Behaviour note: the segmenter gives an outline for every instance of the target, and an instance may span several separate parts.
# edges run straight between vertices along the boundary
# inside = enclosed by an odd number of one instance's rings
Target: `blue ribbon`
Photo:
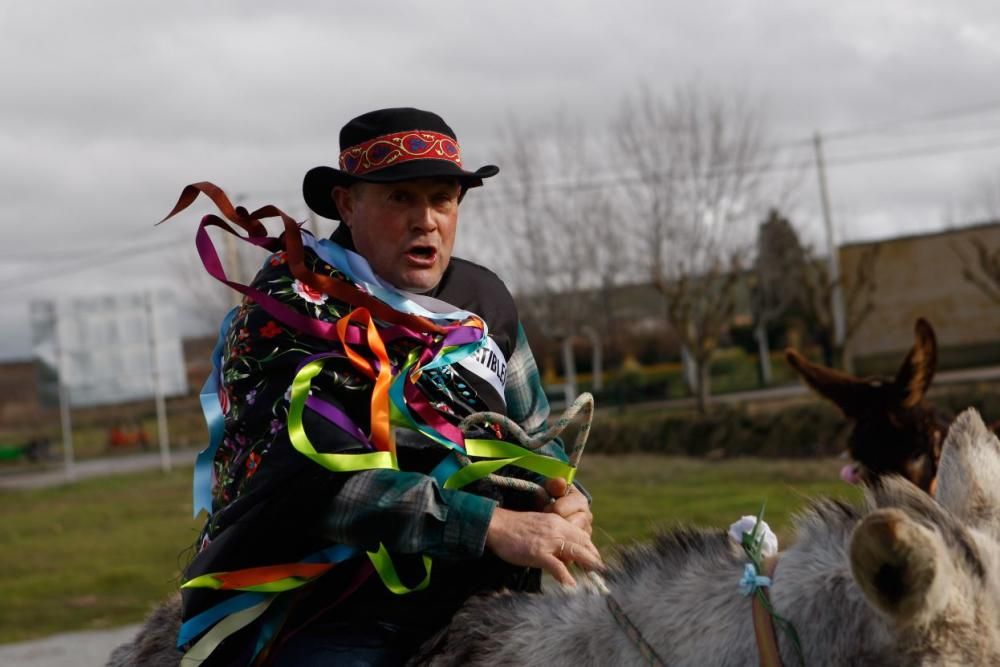
[[[211,513],[212,501],[212,478],[213,462],[216,451],[223,438],[224,420],[219,401],[218,394],[220,388],[221,358],[227,332],[238,308],[233,308],[225,316],[220,327],[220,332],[211,357],[213,368],[200,393],[200,401],[209,433],[209,445],[198,454],[195,465],[193,484],[193,516],[197,517],[201,510]]]
[[[317,240],[309,234],[303,234],[303,244],[316,252],[319,257],[343,273],[353,282],[365,288],[374,296],[398,311],[413,314],[435,320],[464,320],[474,315],[470,311],[458,310],[448,313],[432,312],[408,298],[407,293],[386,285],[375,275],[367,261],[360,255],[350,251],[328,239]]]
[[[751,563],[747,563],[745,567],[739,583],[739,590],[744,597],[751,595],[759,588],[764,587],[769,587],[771,584],[771,579],[766,576],[758,575],[756,566]]]
[[[275,594],[267,593],[245,592],[228,599],[191,618],[181,626],[177,639],[177,647],[181,648],[196,638],[225,617],[251,607],[265,600]]]
[[[270,597],[281,594],[271,593],[244,592],[214,606],[190,619],[181,626],[177,639],[177,647],[181,648],[191,642],[225,617],[251,607]],[[337,544],[306,557],[303,562],[315,563],[319,562],[340,563],[359,555],[363,552],[358,548],[342,544]],[[254,655],[258,654],[274,634],[280,614],[270,611],[275,608],[273,604],[262,624],[262,631],[255,648]],[[449,454],[429,473],[442,485],[460,467],[457,460],[453,454]],[[283,608],[277,607],[279,612]]]

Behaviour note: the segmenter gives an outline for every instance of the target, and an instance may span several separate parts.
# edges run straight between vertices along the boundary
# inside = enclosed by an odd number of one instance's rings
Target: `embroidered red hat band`
[[[461,168],[462,164],[459,145],[453,137],[438,132],[418,130],[408,130],[379,136],[346,149],[340,154],[339,163],[341,169],[348,174],[358,176],[368,174],[387,167],[415,160],[437,159],[451,162]]]

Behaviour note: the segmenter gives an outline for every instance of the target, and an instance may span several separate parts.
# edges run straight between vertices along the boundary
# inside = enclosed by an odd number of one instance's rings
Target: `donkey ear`
[[[863,380],[839,371],[811,363],[795,350],[788,347],[785,351],[786,360],[814,391],[835,404],[847,417],[854,418],[859,416],[865,404],[866,389],[867,385]]]
[[[895,383],[900,388],[902,397],[902,406],[908,408],[916,406],[923,398],[930,386],[936,369],[937,348],[935,335],[932,327],[925,319],[919,318],[915,325],[915,340],[914,344],[897,373]]]
[[[855,529],[850,542],[850,559],[853,576],[870,603],[898,625],[920,625],[931,621],[946,603],[951,580],[953,576],[949,558],[941,536],[908,518],[904,512],[895,508],[885,508],[872,512]]]
[[[976,410],[970,408],[959,415],[951,425],[943,447],[938,471],[937,500],[967,525],[976,526],[1000,538],[1000,440],[987,428]]]

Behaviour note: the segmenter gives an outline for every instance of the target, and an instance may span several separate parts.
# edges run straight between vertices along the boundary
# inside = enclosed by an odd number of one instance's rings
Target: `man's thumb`
[[[556,478],[551,478],[546,481],[545,486],[546,491],[554,498],[561,498],[566,494],[568,487],[567,483],[563,478],[554,477]]]

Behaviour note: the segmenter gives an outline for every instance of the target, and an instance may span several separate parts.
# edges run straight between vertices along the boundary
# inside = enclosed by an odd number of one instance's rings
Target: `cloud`
[[[193,235],[198,212],[154,229],[185,183],[208,178],[254,204],[273,202],[304,218],[299,190],[302,174],[312,166],[336,162],[339,127],[351,116],[382,106],[410,105],[439,110],[459,133],[469,164],[493,163],[503,119],[509,115],[540,127],[577,118],[603,142],[622,99],[643,82],[664,91],[690,81],[759,98],[776,140],[807,138],[813,131],[858,127],[989,102],[1000,65],[1000,26],[993,2],[942,3],[931,0],[856,1],[652,3],[637,0],[476,3],[453,0],[425,3],[374,1],[359,3],[253,1],[140,3],[117,0],[90,4],[55,0],[43,3],[9,2],[0,5],[0,85],[5,94],[0,114],[0,216],[8,259],[0,261],[0,277],[13,287],[0,295],[15,313],[31,297],[59,295],[58,283],[18,284],[44,265],[53,273],[73,262],[38,259],[79,248],[85,260],[92,248],[159,242],[174,249]],[[831,192],[847,238],[876,231],[883,235],[939,224],[965,184],[998,164],[998,151],[830,168]],[[123,280],[173,283],[165,255],[150,255],[70,274],[73,288],[94,291]],[[875,135],[828,143],[830,160],[903,144]],[[796,199],[804,228],[818,222],[814,176],[806,175]],[[27,353],[27,333],[0,330],[0,357]],[[983,131],[928,136],[917,129],[913,142],[975,140]],[[974,130],[990,124],[989,115],[964,120]],[[470,220],[466,228],[488,234],[487,227]],[[1000,136],[1000,116],[991,117]],[[811,159],[807,145],[798,154]]]

